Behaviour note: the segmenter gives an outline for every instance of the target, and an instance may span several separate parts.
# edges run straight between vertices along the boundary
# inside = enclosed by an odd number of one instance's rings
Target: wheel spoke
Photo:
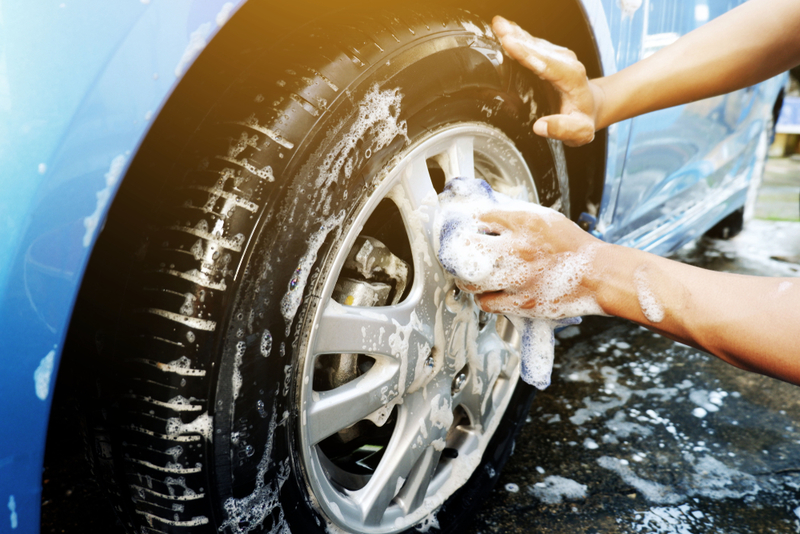
[[[471,374],[461,391],[454,396],[454,404],[461,405],[469,413],[472,424],[475,425],[482,424],[484,419],[484,397],[486,388],[486,384],[477,380],[475,375]]]
[[[410,162],[403,171],[399,182],[392,191],[390,196],[394,201],[402,215],[407,234],[413,251],[415,255],[415,273],[420,276],[425,271],[441,269],[436,258],[435,242],[433,230],[436,209],[438,209],[437,193],[432,184],[425,158],[419,157]]]
[[[520,364],[520,358],[519,351],[512,347],[506,346],[502,355],[503,361],[503,365],[500,376],[503,378],[511,378]]]
[[[419,156],[409,163],[403,172],[400,182],[400,186],[402,190],[402,196],[407,199],[411,210],[417,210],[435,203],[437,194],[433,186],[428,169],[426,160]]]
[[[413,322],[413,313],[417,304],[412,298],[396,306],[370,307],[345,306],[332,301],[327,305],[319,322],[313,351],[313,355],[342,353],[380,355],[393,358],[403,357],[405,355],[399,354],[395,336],[398,330]]]
[[[403,510],[407,514],[421,506],[425,498],[432,478],[441,457],[442,451],[431,445],[425,451],[414,467],[409,476],[402,489],[395,499],[398,504]]]
[[[501,374],[502,377],[509,378],[513,376],[520,363],[520,354],[518,348],[521,342],[520,334],[516,330],[508,319],[502,316],[496,316],[487,326],[485,335],[488,337],[496,338],[498,343],[503,346],[503,368]]]
[[[398,392],[399,366],[396,361],[382,359],[377,361],[367,373],[335,389],[317,393],[318,397],[307,409],[306,422],[310,445],[314,445],[337,432],[347,428],[378,410],[396,398]]]
[[[474,167],[474,155],[473,138],[466,136],[456,138],[446,151],[439,155],[437,159],[445,174],[447,180],[459,177],[470,178],[475,178]]]
[[[454,404],[461,405],[468,411],[472,419],[473,424],[485,425],[492,415],[494,409],[493,400],[494,385],[498,378],[508,370],[513,373],[513,368],[509,369],[509,363],[516,365],[516,359],[509,349],[495,333],[488,333],[481,336],[478,345],[478,354],[482,361],[483,366],[470,365],[468,380],[462,389],[454,397]]]
[[[380,463],[367,486],[352,495],[360,508],[365,524],[378,524],[392,501],[406,482],[411,480],[411,476],[426,451],[434,447],[434,442],[443,446],[450,423],[441,423],[443,409],[452,418],[452,410],[449,400],[449,394],[435,395],[431,390],[445,390],[441,386],[432,388],[424,395],[422,391],[406,396],[399,412],[397,427]],[[426,490],[431,477],[423,461],[411,487],[423,492],[423,485]],[[431,455],[430,461],[437,459],[437,455]],[[411,500],[416,501],[415,494]]]

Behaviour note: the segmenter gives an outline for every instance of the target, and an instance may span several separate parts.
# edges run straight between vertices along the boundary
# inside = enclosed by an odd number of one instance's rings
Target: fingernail
[[[535,122],[533,128],[534,133],[540,136],[544,137],[548,137],[548,125],[546,121],[540,120]]]
[[[496,34],[501,37],[506,34],[510,32],[512,28],[508,20],[499,15],[494,17],[493,24],[493,29]]]

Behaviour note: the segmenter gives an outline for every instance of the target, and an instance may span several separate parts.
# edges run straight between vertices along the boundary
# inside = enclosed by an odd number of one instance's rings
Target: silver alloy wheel
[[[413,143],[395,159],[346,232],[322,290],[320,304],[313,317],[299,376],[299,457],[313,498],[332,524],[351,533],[392,533],[402,531],[424,520],[433,521],[436,509],[468,480],[478,464],[507,407],[519,377],[519,337],[506,319],[479,312],[470,295],[458,293],[452,278],[438,263],[434,220],[438,204],[430,169],[439,167],[446,179],[479,176],[507,195],[537,201],[533,179],[521,154],[503,132],[481,123],[462,123],[442,128]],[[393,201],[401,214],[412,252],[413,284],[397,305],[366,307],[341,305],[331,297],[345,261],[366,222],[384,198]],[[370,471],[352,469],[328,457],[322,445],[329,437],[358,428],[364,447],[379,459]],[[357,355],[370,361],[358,376],[329,390],[317,390],[314,385],[323,355]]]

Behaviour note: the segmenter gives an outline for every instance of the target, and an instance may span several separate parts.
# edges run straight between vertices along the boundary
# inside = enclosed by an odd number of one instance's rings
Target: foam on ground
[[[482,222],[481,217],[488,213],[498,211],[530,213],[549,225],[564,217],[560,213],[542,206],[510,198],[492,190],[488,183],[478,179],[458,178],[450,180],[439,197],[440,209],[437,216],[438,256],[444,268],[461,282],[461,286],[475,293],[502,291],[507,298],[497,309],[507,316],[522,335],[522,379],[540,389],[546,388],[550,383],[554,354],[554,330],[558,327],[580,323],[580,315],[604,313],[592,296],[574,297],[574,293],[591,267],[594,255],[594,246],[585,247],[577,252],[551,253],[536,251],[522,259],[516,250],[521,236],[525,243],[535,243],[536,235],[519,235],[520,230],[513,231]],[[534,279],[538,282],[531,288],[527,284]]]
[[[558,504],[562,502],[564,498],[571,500],[584,499],[586,496],[587,486],[570,479],[558,476],[548,476],[543,483],[542,481],[529,488],[529,492],[545,504]]]

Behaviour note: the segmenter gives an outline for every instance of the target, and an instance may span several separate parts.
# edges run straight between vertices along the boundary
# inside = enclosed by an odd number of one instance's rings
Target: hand
[[[493,29],[508,55],[532,71],[542,79],[551,83],[561,93],[561,108],[559,114],[540,118],[533,125],[534,132],[541,136],[560,140],[569,146],[579,146],[592,142],[596,130],[598,116],[604,97],[601,87],[588,80],[585,68],[572,51],[544,40],[533,37],[514,23],[496,15],[493,20]]]
[[[484,234],[472,234],[466,246],[489,252],[497,259],[492,273],[478,283],[458,282],[460,288],[473,294],[481,308],[489,312],[554,320],[590,314],[605,314],[597,303],[587,282],[592,271],[595,252],[604,244],[582,230],[566,217],[552,210],[540,214],[527,211],[508,211],[498,210],[480,216]]]

